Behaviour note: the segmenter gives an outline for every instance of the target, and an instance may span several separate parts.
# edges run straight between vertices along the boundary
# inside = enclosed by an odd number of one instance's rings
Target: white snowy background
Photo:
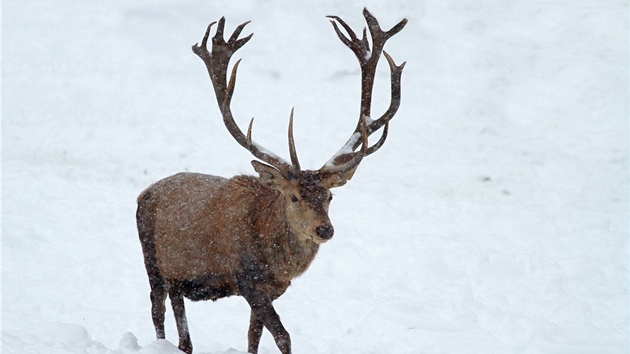
[[[286,128],[291,107],[295,106],[295,134],[302,165],[316,170],[346,141],[358,118],[359,69],[352,52],[340,43],[325,15],[339,15],[358,31],[365,25],[361,10],[366,5],[387,29],[406,16],[410,24],[385,47],[397,62],[408,61],[403,75],[402,104],[384,148],[364,161],[352,181],[336,191],[330,214],[337,232],[308,269],[275,304],[292,338],[294,353],[628,353],[629,317],[628,276],[628,86],[628,1],[607,0],[521,1],[462,0],[174,1],[54,1],[8,0],[2,2],[2,353],[176,353],[177,336],[170,308],[167,317],[167,341],[156,341],[150,314],[149,288],[135,227],[135,198],[147,185],[179,171],[193,171],[226,176],[252,172],[250,154],[233,141],[223,126],[205,67],[189,48],[201,39],[208,23],[226,15],[228,32],[241,22],[252,20],[244,32],[256,34],[234,57],[243,58],[232,106],[241,128],[255,115],[254,137],[263,145],[287,157]],[[245,350],[249,310],[243,298],[235,297],[216,302],[186,303],[195,353],[240,353]],[[374,103],[375,116],[389,105],[388,72],[384,60],[378,71]],[[278,353],[271,336],[265,331],[260,353]]]

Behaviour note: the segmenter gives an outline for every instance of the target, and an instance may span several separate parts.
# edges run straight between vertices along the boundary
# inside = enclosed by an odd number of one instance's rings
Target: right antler
[[[229,82],[227,80],[227,72],[230,59],[233,54],[251,39],[253,33],[241,39],[238,38],[243,29],[250,21],[243,23],[237,27],[227,42],[223,38],[225,20],[223,16],[218,23],[216,34],[212,39],[212,48],[210,53],[207,48],[207,44],[211,28],[216,22],[210,23],[200,45],[196,43],[192,48],[193,52],[199,56],[205,63],[213,85],[219,107],[223,117],[224,123],[230,133],[239,144],[247,149],[257,158],[275,167],[286,176],[296,175],[300,170],[293,138],[293,109],[289,123],[289,147],[292,164],[285,161],[285,160],[251,140],[251,133],[253,118],[250,122],[246,137],[234,121],[230,106],[235,84],[237,71],[240,59],[234,64]]]
[[[387,40],[402,30],[407,23],[407,19],[402,20],[388,31],[383,31],[376,19],[365,7],[363,13],[369,29],[372,41],[372,51],[370,47],[366,35],[366,28],[363,29],[363,35],[360,40],[351,28],[340,18],[336,16],[328,16],[338,36],[343,43],[352,50],[358,59],[360,65],[362,77],[361,86],[361,100],[359,120],[354,132],[346,143],[320,170],[325,173],[347,173],[357,167],[363,157],[371,154],[379,149],[383,144],[387,136],[389,122],[398,110],[400,103],[400,80],[405,61],[398,67],[389,55],[382,50]],[[376,69],[381,53],[383,52],[389,64],[391,75],[391,100],[389,108],[381,117],[375,120],[371,120],[371,107],[372,93]],[[360,151],[354,152],[370,135],[384,126],[382,135],[378,142],[366,149],[365,145]],[[337,22],[345,29],[350,38],[342,33]],[[348,179],[352,176],[352,172],[350,172]]]

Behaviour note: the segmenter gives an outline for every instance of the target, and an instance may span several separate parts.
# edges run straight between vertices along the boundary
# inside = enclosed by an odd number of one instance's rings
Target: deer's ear
[[[346,184],[346,182],[350,180],[354,174],[358,166],[355,167],[348,171],[344,173],[338,172],[340,173],[331,173],[327,174],[322,177],[322,182],[325,188],[329,189],[332,188],[340,187]]]
[[[287,179],[283,176],[281,172],[275,168],[269,165],[264,164],[256,160],[252,160],[251,162],[255,170],[259,175],[260,181],[267,186],[275,189],[279,189],[284,187],[287,183]]]

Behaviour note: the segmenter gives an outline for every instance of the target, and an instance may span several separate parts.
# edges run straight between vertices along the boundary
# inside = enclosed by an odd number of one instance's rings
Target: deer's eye
[[[328,198],[329,203],[331,200],[332,202],[333,196],[333,195],[331,192]]]
[[[298,201],[298,198],[294,195],[291,196],[291,201],[294,202],[294,203]]]

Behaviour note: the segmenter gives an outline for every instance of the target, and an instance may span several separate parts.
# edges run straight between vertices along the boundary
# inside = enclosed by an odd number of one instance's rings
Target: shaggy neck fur
[[[288,281],[302,274],[307,269],[317,253],[319,245],[311,240],[294,234],[287,224],[286,211],[286,202],[279,192],[262,184],[256,177],[248,176],[239,176],[238,182],[253,192],[250,213],[250,221],[258,253],[266,267],[278,281]]]

